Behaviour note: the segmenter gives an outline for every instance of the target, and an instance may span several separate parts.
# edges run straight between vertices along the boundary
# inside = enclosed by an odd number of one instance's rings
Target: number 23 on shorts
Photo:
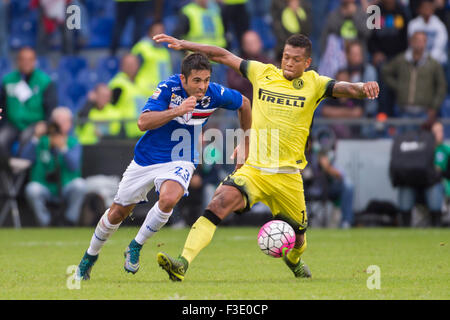
[[[175,175],[179,176],[186,182],[188,181],[190,176],[190,172],[188,170],[181,167],[177,166],[174,173]]]

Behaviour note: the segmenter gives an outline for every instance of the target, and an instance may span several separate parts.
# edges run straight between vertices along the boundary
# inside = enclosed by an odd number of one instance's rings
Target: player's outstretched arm
[[[220,47],[202,44],[197,43],[179,39],[169,36],[165,34],[157,34],[152,39],[158,43],[164,42],[168,43],[168,47],[175,50],[186,50],[203,53],[211,60],[215,62],[229,66],[235,70],[240,73],[239,69],[241,63],[243,59],[233,54],[227,50]]]
[[[343,81],[338,81],[340,82],[336,82],[333,88],[332,96],[338,98],[342,97],[360,99],[368,98],[369,99],[374,99],[378,98],[379,91],[379,87],[377,81],[372,81],[364,83],[360,82],[356,83],[352,83]]]

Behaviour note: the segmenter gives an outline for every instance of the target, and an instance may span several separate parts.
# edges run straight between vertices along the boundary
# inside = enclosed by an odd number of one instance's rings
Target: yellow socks
[[[307,245],[306,237],[306,233],[304,236],[304,241],[301,247],[299,248],[294,247],[294,248],[289,251],[287,255],[287,258],[291,263],[296,264],[299,262],[301,256],[306,249]]]
[[[184,248],[182,252],[181,256],[185,258],[190,264],[194,258],[198,255],[199,252],[209,244],[213,237],[214,233],[216,229],[216,225],[208,219],[201,215],[193,225],[186,240]]]

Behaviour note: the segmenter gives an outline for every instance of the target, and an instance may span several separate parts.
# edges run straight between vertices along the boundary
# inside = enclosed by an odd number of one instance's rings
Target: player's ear
[[[311,58],[307,58],[306,61],[305,70],[309,68],[312,62],[312,58],[310,57]]]
[[[187,80],[185,76],[182,74],[180,74],[180,78],[182,82],[182,83],[186,84],[187,83],[186,79]]]

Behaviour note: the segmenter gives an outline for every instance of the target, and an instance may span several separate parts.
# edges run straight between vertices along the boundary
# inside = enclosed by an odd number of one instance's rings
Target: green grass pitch
[[[71,277],[66,272],[70,265],[77,265],[89,243],[94,228],[46,229],[0,229],[0,258],[2,269],[0,273],[0,299],[173,299],[253,300],[346,299],[450,299],[450,229],[360,229],[346,230],[324,229],[309,229],[308,234],[308,248],[303,257],[313,273],[313,279],[295,279],[282,260],[266,256],[259,250],[256,240],[258,227],[219,227],[210,245],[204,249],[190,267],[184,282],[178,283],[170,282],[167,275],[156,263],[157,251],[163,251],[176,256],[181,250],[189,230],[164,228],[143,247],[141,258],[141,269],[134,276],[123,271],[123,251],[139,229],[131,227],[122,227],[112,237],[103,249],[91,275],[91,280],[82,282],[80,289],[67,289]],[[379,267],[379,289],[369,289],[367,284],[376,284],[374,277],[378,274],[368,272],[373,264]]]

